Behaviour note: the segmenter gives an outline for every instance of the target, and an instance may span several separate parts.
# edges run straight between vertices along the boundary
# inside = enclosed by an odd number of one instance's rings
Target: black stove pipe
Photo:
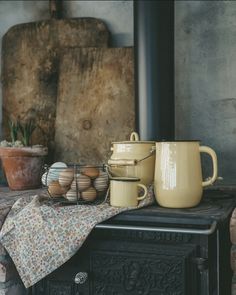
[[[174,140],[175,120],[174,91],[174,1],[144,0],[134,0],[134,43],[135,65],[135,88],[136,110],[136,129],[140,136],[141,140]]]

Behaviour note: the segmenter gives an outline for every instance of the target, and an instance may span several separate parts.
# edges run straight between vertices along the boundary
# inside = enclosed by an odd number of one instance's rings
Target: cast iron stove
[[[218,224],[228,216],[234,207],[236,203],[236,191],[227,191],[218,189],[216,190],[206,190],[203,195],[202,200],[198,206],[190,208],[180,209],[165,208],[161,207],[156,204],[139,210],[128,211],[113,218],[112,221],[113,224],[117,222],[121,225],[123,223],[127,225],[138,225],[140,221],[141,217],[143,222],[150,226],[155,223],[156,226],[157,222],[162,227],[178,226],[185,228],[194,228],[192,229],[206,228],[212,225],[214,222]]]
[[[236,191],[219,189],[211,189],[204,192],[202,200],[200,204],[194,208],[180,209],[172,209],[160,207],[156,204],[145,208],[125,212],[97,226],[96,229],[106,229],[106,234],[112,230],[112,238],[129,240],[133,243],[141,241],[157,244],[160,261],[166,262],[167,257],[173,255],[177,257],[181,251],[186,247],[186,252],[185,260],[182,273],[186,273],[179,290],[168,290],[169,286],[162,286],[158,294],[211,295],[231,295],[231,283],[232,273],[230,265],[230,251],[231,245],[229,231],[229,224],[231,215],[236,203]]]
[[[145,208],[124,212],[96,226],[80,250],[66,263],[33,287],[32,295],[47,295],[58,294],[73,295],[77,294],[86,295],[230,295],[232,275],[230,264],[230,251],[231,245],[229,235],[229,223],[232,212],[235,206],[235,199],[236,191],[209,190],[204,193],[202,201],[197,207],[186,209],[174,209],[162,208],[156,204]],[[78,278],[82,279],[86,273],[87,280],[78,283]]]

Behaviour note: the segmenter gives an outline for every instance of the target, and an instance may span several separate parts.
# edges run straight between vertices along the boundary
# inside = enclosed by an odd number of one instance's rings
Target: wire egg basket
[[[107,201],[109,190],[109,176],[106,169],[105,165],[97,166],[99,165],[90,165],[70,164],[66,164],[61,162],[57,162],[50,166],[46,165],[44,167],[44,172],[41,179],[44,187],[46,187],[49,196],[53,201],[62,203],[63,204],[88,204],[95,205],[100,204]]]

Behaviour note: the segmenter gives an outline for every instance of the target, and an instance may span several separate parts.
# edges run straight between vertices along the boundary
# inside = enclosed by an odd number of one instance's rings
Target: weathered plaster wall
[[[212,146],[216,151],[219,158],[219,173],[224,179],[223,184],[236,184],[236,51],[236,1],[175,1],[175,8],[176,35],[175,44],[176,74],[176,134],[178,138],[193,139],[201,139],[202,144]],[[101,18],[106,22],[112,34],[112,46],[133,46],[133,2],[128,1],[64,1],[66,17],[78,17],[87,16]],[[49,18],[48,7],[48,1],[25,1],[0,1],[0,37],[14,24]],[[210,169],[204,168],[206,176],[210,174]],[[207,167],[210,162],[204,158],[207,162]]]
[[[201,139],[202,144],[212,146],[218,154],[219,162],[219,175],[224,178],[223,184],[236,184],[236,36],[236,1],[176,1],[175,11],[176,15],[176,35],[175,48],[176,70],[175,76],[176,86],[176,133],[178,138],[197,139]],[[208,170],[208,176],[212,173]]]

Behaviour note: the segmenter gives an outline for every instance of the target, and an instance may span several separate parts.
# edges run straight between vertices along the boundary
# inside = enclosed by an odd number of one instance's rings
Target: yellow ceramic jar
[[[119,177],[135,177],[140,178],[140,182],[146,185],[153,183],[154,178],[155,158],[155,141],[139,141],[139,137],[137,133],[133,132],[130,137],[130,141],[114,142],[113,141],[111,149],[113,152],[108,162],[109,170],[112,176]]]

